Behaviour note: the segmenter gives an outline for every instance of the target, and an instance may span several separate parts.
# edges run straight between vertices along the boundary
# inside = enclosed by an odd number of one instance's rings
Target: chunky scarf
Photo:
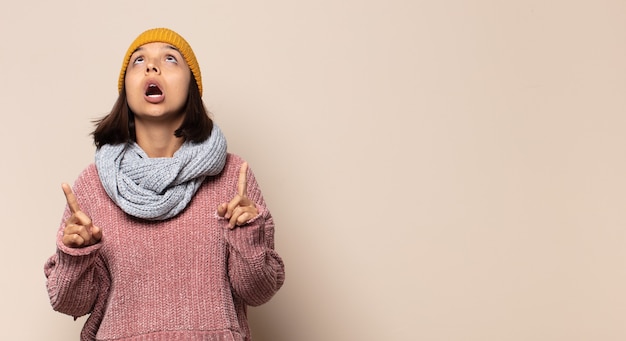
[[[205,142],[199,143],[184,142],[171,158],[151,158],[135,143],[111,145],[103,145],[96,151],[95,162],[102,185],[112,200],[125,212],[135,217],[151,220],[165,220],[178,214],[186,207],[206,177],[219,174],[225,165],[227,153],[227,147],[226,140],[219,128],[214,123],[211,135]]]

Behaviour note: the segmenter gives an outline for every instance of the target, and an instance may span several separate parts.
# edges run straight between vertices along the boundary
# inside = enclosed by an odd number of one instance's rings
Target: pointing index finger
[[[67,203],[72,213],[75,213],[81,210],[79,206],[76,198],[71,188],[67,183],[63,183],[62,186],[63,191],[65,195]]]
[[[247,162],[243,162],[240,168],[238,184],[238,194],[242,197],[246,197],[247,195],[247,170],[248,166]]]

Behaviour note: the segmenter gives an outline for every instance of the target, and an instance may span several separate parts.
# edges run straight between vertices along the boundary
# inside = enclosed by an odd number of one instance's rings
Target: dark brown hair
[[[100,119],[94,121],[96,127],[92,133],[96,147],[98,148],[106,144],[121,144],[136,140],[134,121],[134,114],[129,108],[126,95],[125,86],[123,86],[117,99],[110,113]],[[213,127],[213,123],[203,103],[195,78],[191,77],[186,105],[183,109],[184,113],[184,119],[180,127],[175,131],[174,135],[178,137],[183,137],[188,141],[199,143],[205,141],[210,135]]]

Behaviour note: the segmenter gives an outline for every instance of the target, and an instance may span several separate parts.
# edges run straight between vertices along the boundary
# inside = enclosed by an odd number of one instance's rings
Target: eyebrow
[[[164,48],[171,49],[175,51],[176,51],[182,55],[182,53],[179,49],[172,45],[167,44]],[[132,55],[137,52],[143,50],[143,45],[138,47],[130,54]]]

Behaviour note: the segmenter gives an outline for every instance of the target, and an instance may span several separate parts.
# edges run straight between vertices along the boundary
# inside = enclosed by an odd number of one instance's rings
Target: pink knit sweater
[[[274,224],[253,174],[248,169],[248,197],[257,204],[259,214],[246,225],[229,231],[226,220],[216,215],[217,204],[230,201],[236,194],[238,174],[242,159],[230,153],[222,174],[206,179],[187,208],[177,216],[165,221],[147,221],[134,218],[126,214],[108,197],[101,184],[95,166],[91,165],[85,169],[74,184],[74,191],[81,208],[104,233],[100,243],[84,248],[67,248],[61,241],[65,221],[71,213],[66,207],[57,237],[57,251],[45,264],[48,292],[54,310],[76,317],[90,314],[81,332],[81,340],[191,340],[234,341],[251,340],[246,314],[246,305],[256,306],[267,302],[284,283],[284,264],[274,249]]]

